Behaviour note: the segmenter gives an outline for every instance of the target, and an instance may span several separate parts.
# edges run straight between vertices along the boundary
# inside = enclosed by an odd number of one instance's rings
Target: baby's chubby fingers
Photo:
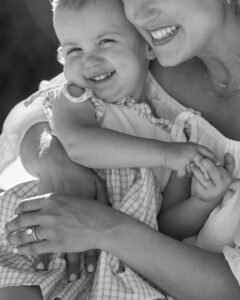
[[[213,161],[216,166],[221,166],[222,164],[221,160],[210,150],[207,148],[203,146],[199,146],[199,156],[195,158],[197,158],[197,160],[206,159],[204,158],[209,159],[212,161]]]
[[[205,178],[206,180],[210,180],[209,174],[208,173],[206,169],[203,164],[203,162],[205,159],[199,155],[195,155],[193,159],[194,164],[192,165],[196,164],[194,165],[200,169],[202,174]]]
[[[235,160],[233,156],[231,154],[227,153],[224,156],[224,167],[227,172],[229,172],[230,175],[232,175],[235,168]]]
[[[222,176],[222,172],[223,168],[221,167],[216,166],[216,165],[212,160],[208,159],[203,159],[201,163],[202,165],[202,166],[207,173],[211,180],[215,185],[217,185],[221,182]]]
[[[191,163],[190,166],[191,171],[196,180],[201,184],[199,185],[203,185],[201,186],[206,189],[210,187],[208,186],[213,183],[212,182],[210,178],[208,180],[206,177],[199,167],[197,166],[193,163]]]

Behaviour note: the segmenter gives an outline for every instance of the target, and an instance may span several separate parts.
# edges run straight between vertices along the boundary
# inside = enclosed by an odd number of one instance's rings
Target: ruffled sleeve
[[[61,75],[50,81],[43,81],[40,85],[39,90],[25,100],[18,103],[10,112],[4,122],[2,132],[0,136],[0,174],[14,161],[15,161],[19,154],[20,144],[23,137],[27,130],[34,124],[41,122],[48,121],[44,111],[43,106],[43,101],[46,97],[49,90],[53,88],[63,84],[65,78]]]

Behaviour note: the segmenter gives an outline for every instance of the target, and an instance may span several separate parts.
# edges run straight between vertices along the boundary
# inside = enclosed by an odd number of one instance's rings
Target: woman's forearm
[[[110,252],[135,270],[178,300],[204,300],[209,299],[214,300],[239,299],[240,295],[240,288],[227,263],[222,255],[196,248],[170,238],[127,216],[122,215],[114,228],[108,229],[101,243],[100,248]]]

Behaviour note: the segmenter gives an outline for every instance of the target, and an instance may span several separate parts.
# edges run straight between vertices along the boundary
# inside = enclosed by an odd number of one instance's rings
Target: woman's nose
[[[124,0],[124,5],[125,13],[130,22],[140,27],[144,27],[145,26],[158,16],[160,12],[154,7],[153,3],[149,2],[149,0]]]

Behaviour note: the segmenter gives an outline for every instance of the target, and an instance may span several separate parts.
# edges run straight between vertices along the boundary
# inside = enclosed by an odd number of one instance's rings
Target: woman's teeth
[[[112,77],[110,76],[114,73],[112,72],[107,72],[109,73],[105,73],[95,76],[91,77],[91,80],[97,81],[101,81],[107,78]]]
[[[151,36],[154,38],[152,39],[159,40],[163,40],[175,34],[178,29],[178,26],[168,26],[170,27],[166,27],[162,29],[154,30],[156,31],[151,31]]]

